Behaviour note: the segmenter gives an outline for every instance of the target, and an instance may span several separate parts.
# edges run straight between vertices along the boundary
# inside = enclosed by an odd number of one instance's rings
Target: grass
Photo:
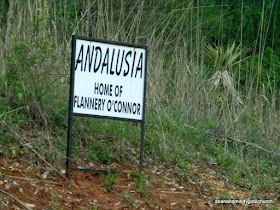
[[[262,77],[270,77],[268,68],[264,73],[262,61],[264,36],[267,32],[263,24],[259,29],[254,53],[259,55],[234,65],[235,61],[242,59],[244,52],[233,45],[211,48],[208,42],[211,35],[202,28],[208,27],[207,16],[207,8],[202,8],[191,1],[187,1],[185,6],[178,10],[166,3],[164,11],[160,9],[161,3],[153,1],[152,13],[147,2],[138,0],[133,6],[127,1],[121,1],[120,5],[109,1],[75,1],[61,4],[57,1],[39,0],[33,4],[31,0],[23,2],[11,1],[9,13],[5,17],[6,21],[0,31],[0,42],[4,49],[0,51],[0,94],[0,145],[8,145],[6,153],[12,155],[19,155],[14,130],[33,140],[31,144],[50,162],[63,163],[66,149],[68,100],[71,41],[71,34],[149,45],[149,52],[147,78],[147,100],[145,141],[145,163],[165,163],[177,166],[188,173],[190,163],[215,164],[221,174],[231,177],[238,175],[232,182],[239,183],[244,179],[246,187],[255,196],[262,189],[278,193],[276,183],[280,176],[278,159],[280,146],[278,141],[280,134],[278,127],[280,116],[278,105],[279,93],[272,81],[262,85]],[[83,158],[108,164],[115,160],[123,161],[137,165],[140,141],[140,126],[136,123],[75,117],[73,133],[73,157],[77,162]],[[217,70],[205,60],[208,55],[216,55],[220,53],[234,55],[227,57],[226,73],[218,75],[232,91],[231,95],[242,98],[242,103],[235,103],[226,91],[209,91],[209,81],[217,81],[213,76]],[[222,24],[226,12],[215,19],[216,24]],[[224,68],[223,64],[225,60],[220,60],[220,67]],[[212,56],[215,66],[218,58]],[[242,39],[235,42],[242,43]],[[256,51],[259,46],[260,53]]]
[[[115,187],[116,182],[120,181],[121,180],[118,176],[118,174],[112,174],[109,170],[108,175],[104,175],[103,178],[103,182],[102,186],[106,189],[105,190],[110,192],[117,191],[117,189]]]
[[[48,208],[51,209],[59,209],[59,210],[64,208],[60,205],[60,204],[56,195],[52,194],[51,195],[51,201],[49,203]]]
[[[135,204],[135,200],[137,200],[132,196],[128,194],[130,193],[125,192],[123,196],[123,197],[122,201],[126,207],[131,207]]]
[[[152,187],[149,183],[148,185],[148,176],[146,174],[142,173],[131,173],[130,176],[135,182],[136,183],[137,191],[140,195],[144,197],[148,197],[148,189]]]

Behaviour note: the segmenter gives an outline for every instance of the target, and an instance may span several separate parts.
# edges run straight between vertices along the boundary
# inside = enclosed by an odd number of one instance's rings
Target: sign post
[[[110,41],[78,36],[72,36],[72,43],[71,69],[70,82],[69,110],[68,123],[67,159],[66,162],[67,178],[70,179],[71,175],[71,171],[82,171],[106,173],[106,171],[98,170],[71,168],[72,136],[73,116],[82,116],[131,121],[141,123],[141,134],[139,172],[142,170],[143,162],[144,129],[145,115],[146,82],[147,60],[147,47],[139,45],[124,43]]]

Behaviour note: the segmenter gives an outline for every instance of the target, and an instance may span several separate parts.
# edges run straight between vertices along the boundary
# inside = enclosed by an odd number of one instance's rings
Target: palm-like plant
[[[205,46],[205,51],[209,58],[209,60],[212,64],[216,70],[216,71],[208,81],[211,90],[216,90],[214,89],[222,88],[226,90],[233,97],[236,104],[242,104],[242,101],[237,92],[234,85],[234,81],[232,76],[230,75],[229,71],[232,67],[233,66],[241,62],[243,60],[238,60],[238,59],[241,55],[243,51],[244,50],[240,48],[240,45],[236,46],[234,42],[232,45],[227,47],[226,49],[222,46],[217,46],[213,47],[210,45]]]

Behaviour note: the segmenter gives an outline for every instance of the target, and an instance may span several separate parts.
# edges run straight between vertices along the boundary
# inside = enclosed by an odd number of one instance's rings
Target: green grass
[[[119,174],[112,174],[110,170],[107,175],[103,175],[102,178],[103,176],[103,182],[102,186],[104,187],[106,191],[112,192],[115,191],[116,193],[117,189],[115,188],[115,184],[119,181],[121,180],[118,175]]]
[[[144,197],[148,197],[148,190],[151,189],[152,185],[148,183],[148,176],[146,174],[142,173],[131,173],[130,175],[131,179],[135,181],[137,189],[137,191],[140,195]]]
[[[124,193],[122,200],[122,201],[126,207],[130,207],[134,205],[136,200],[133,196],[129,195],[129,193],[125,192]]]

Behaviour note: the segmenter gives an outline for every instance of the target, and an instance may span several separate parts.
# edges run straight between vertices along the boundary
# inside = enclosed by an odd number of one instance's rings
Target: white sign
[[[118,43],[114,44],[103,41],[93,41],[77,38],[75,45],[74,72],[73,101],[73,114],[79,114],[117,118],[139,120],[143,120],[145,99],[146,55],[146,47],[134,47],[128,44],[124,45]]]

